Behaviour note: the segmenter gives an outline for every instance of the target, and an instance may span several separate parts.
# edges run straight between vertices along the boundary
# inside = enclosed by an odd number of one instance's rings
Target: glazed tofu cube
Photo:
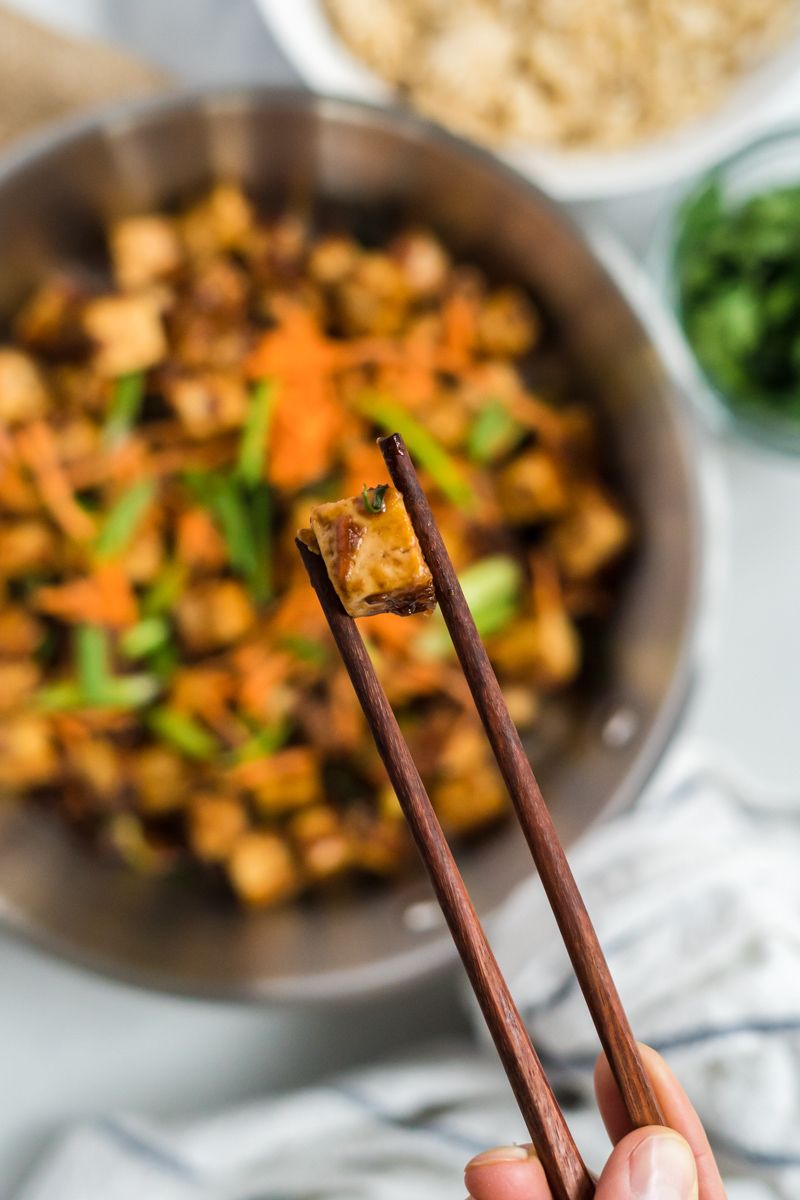
[[[0,662],[0,713],[7,714],[23,707],[31,700],[40,680],[41,671],[33,661]]]
[[[133,295],[129,296],[104,296],[89,302],[83,312],[83,329],[95,346],[94,364],[98,372],[106,376],[115,377],[131,372],[146,370],[162,360],[166,356],[167,346],[158,303],[151,296]]]
[[[41,373],[32,358],[20,351],[4,346],[0,351],[0,424],[11,426],[17,423],[30,421],[43,415],[48,406],[48,394]]]
[[[255,612],[244,588],[234,581],[223,579],[198,584],[185,590],[178,603],[175,613],[179,633],[183,642],[190,651],[202,653],[218,650],[234,643],[251,628],[255,620]]]
[[[288,898],[298,890],[301,880],[288,844],[281,836],[265,831],[254,830],[243,833],[237,840],[226,862],[226,871],[235,894],[243,903],[255,907],[268,907]]]
[[[194,853],[202,860],[208,862],[224,861],[233,850],[237,842],[247,829],[248,821],[246,810],[238,798],[224,794],[204,793],[192,799],[189,815],[189,840]]]
[[[531,524],[551,518],[565,510],[568,502],[568,491],[559,465],[549,454],[540,449],[533,449],[522,454],[502,469],[497,479],[497,494],[503,513],[512,524],[519,525]]]
[[[167,381],[164,386],[165,396],[189,434],[194,437],[203,438],[242,425],[248,408],[248,393],[244,382],[234,376],[218,372],[207,372],[194,375],[179,375]]]
[[[0,578],[17,578],[47,568],[56,560],[57,540],[51,528],[42,521],[31,519],[0,525]]]
[[[631,541],[631,528],[628,519],[605,493],[595,485],[587,484],[575,490],[569,512],[556,528],[553,537],[553,547],[560,567],[568,578],[579,580],[589,578],[602,570],[620,556]]]
[[[141,812],[149,816],[164,815],[183,808],[188,801],[191,786],[185,761],[177,754],[160,745],[141,747],[131,758],[130,768],[137,799],[137,805]]]
[[[251,205],[239,188],[228,184],[218,184],[200,201],[186,212],[180,219],[180,230],[190,257],[198,262],[223,251],[243,249],[252,228],[253,216]]]
[[[478,343],[483,352],[493,357],[504,358],[514,358],[526,353],[536,342],[539,331],[539,318],[522,292],[514,288],[505,288],[493,292],[481,305],[478,320]]]
[[[388,613],[403,615],[432,611],[435,606],[435,596],[432,579],[401,497],[392,487],[382,486],[364,490],[362,496],[318,505],[310,514],[311,528],[331,580],[346,611],[354,617]]]
[[[112,225],[109,235],[110,251],[116,280],[123,290],[136,290],[173,275],[180,266],[183,258],[182,246],[174,222],[166,217],[155,215],[143,215],[121,219]]]
[[[49,725],[44,717],[33,714],[24,714],[5,718],[0,724],[0,788],[21,786],[26,787],[42,784],[59,772],[60,764],[51,739]]]
[[[323,794],[323,781],[317,754],[311,747],[294,746],[267,757],[243,762],[232,769],[231,777],[235,784],[251,794],[256,809],[267,817],[275,817],[321,801]]]

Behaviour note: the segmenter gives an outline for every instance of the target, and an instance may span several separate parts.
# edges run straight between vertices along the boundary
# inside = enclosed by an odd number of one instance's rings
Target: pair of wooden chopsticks
[[[397,433],[378,441],[393,483],[401,494],[434,582],[438,602],[479,713],[558,924],[577,977],[633,1127],[665,1123],[643,1066],[634,1037],[597,937],[469,609],[437,525],[402,438]],[[419,774],[354,620],[346,614],[330,581],[323,560],[298,540],[298,547],[420,853],[556,1200],[585,1200],[594,1195],[594,1184],[577,1148],[483,930]]]

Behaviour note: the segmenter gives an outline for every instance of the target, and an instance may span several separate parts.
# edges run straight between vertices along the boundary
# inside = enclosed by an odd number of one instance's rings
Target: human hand
[[[641,1046],[644,1064],[670,1129],[649,1127],[633,1131],[607,1061],[602,1055],[595,1068],[595,1086],[599,1107],[614,1148],[597,1184],[596,1200],[726,1200],[723,1185],[702,1124],[679,1083],[659,1055],[649,1048]],[[513,1146],[491,1150],[474,1158],[466,1167],[465,1180],[471,1200],[552,1200],[541,1164],[530,1146]]]

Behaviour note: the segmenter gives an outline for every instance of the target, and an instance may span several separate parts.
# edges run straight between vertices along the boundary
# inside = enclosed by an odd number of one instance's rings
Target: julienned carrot
[[[475,303],[463,294],[457,293],[448,298],[443,307],[442,315],[444,338],[444,344],[464,366],[468,363],[474,350],[477,328],[477,315]]]
[[[343,361],[342,345],[324,334],[310,312],[290,303],[283,308],[279,325],[265,335],[248,361],[247,370],[252,378],[272,378],[278,388],[271,419],[269,478],[278,487],[288,490],[299,488],[324,474],[330,467],[336,446],[346,425],[346,415],[332,386],[332,377]]]
[[[42,500],[53,518],[68,536],[80,541],[91,539],[95,532],[95,522],[89,514],[78,502],[59,458],[57,443],[52,429],[42,421],[36,421],[18,432],[16,436],[17,449],[20,457],[32,475]]]

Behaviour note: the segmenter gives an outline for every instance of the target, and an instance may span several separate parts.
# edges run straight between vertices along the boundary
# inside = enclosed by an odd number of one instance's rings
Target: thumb
[[[698,1174],[694,1155],[688,1143],[678,1133],[659,1127],[647,1127],[628,1134],[615,1146],[598,1183],[595,1200],[698,1200]]]

